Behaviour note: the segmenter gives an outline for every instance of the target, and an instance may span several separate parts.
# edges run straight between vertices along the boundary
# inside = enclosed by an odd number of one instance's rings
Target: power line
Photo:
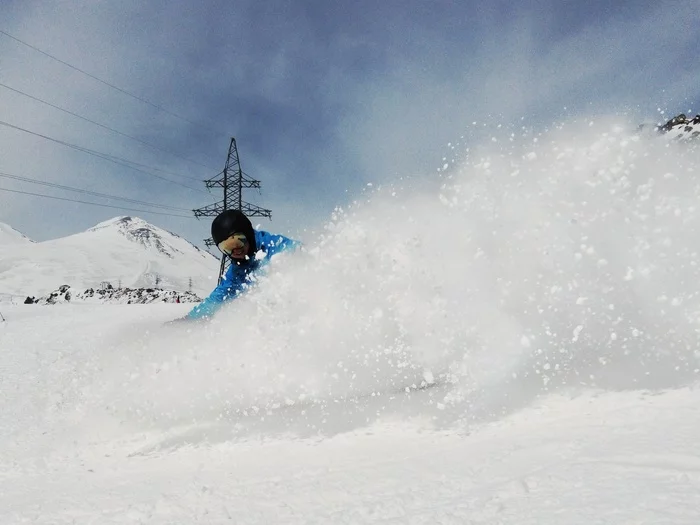
[[[128,163],[130,168],[133,165],[164,173],[187,180],[201,180],[197,178],[180,174],[159,168],[150,166],[127,159],[87,148],[63,141],[25,129],[3,121],[0,121],[0,125],[2,125],[40,137],[80,151],[94,155],[104,159],[108,157],[111,159],[116,159]],[[167,181],[177,183],[169,179],[163,178]],[[195,188],[184,186],[194,190]]]
[[[154,203],[147,202],[98,192],[94,192],[90,190],[72,187],[50,182],[37,180],[26,177],[0,172],[0,177],[6,178],[59,189],[110,199],[118,200],[158,208],[189,212],[189,209]]]
[[[72,202],[96,206],[130,211],[135,211],[141,213],[147,213],[175,217],[194,219],[194,217],[190,215],[181,215],[162,212],[158,212],[111,205],[78,200],[30,192],[5,188],[0,187],[0,191],[10,192],[20,194],[42,197],[57,200]]]
[[[168,150],[110,127],[90,119],[71,111],[29,94],[20,90],[11,87],[0,82],[0,87],[4,87],[4,88],[31,99],[49,106],[53,108],[102,128],[150,147],[177,157],[197,165],[210,169],[216,169]]]
[[[168,174],[174,176],[189,180],[193,180],[202,181],[199,178],[186,176],[158,168],[144,164],[140,163],[127,159],[123,159],[119,157],[114,157],[110,155],[106,154],[105,155],[122,160],[134,166],[139,166],[143,168]],[[219,172],[217,175],[221,174]]]
[[[169,110],[144,98],[137,95],[104,80],[77,67],[46,52],[0,29],[0,33],[17,42],[58,62],[76,71],[105,85],[137,100],[197,127],[219,135],[228,135],[221,132],[194,122],[187,118]]]
[[[80,146],[57,139],[35,132],[29,130],[0,120],[1,125],[39,137],[97,157],[145,174],[150,176],[155,177],[186,188],[190,190],[208,194],[207,192],[167,178],[136,168],[128,163],[137,164],[126,159]]]

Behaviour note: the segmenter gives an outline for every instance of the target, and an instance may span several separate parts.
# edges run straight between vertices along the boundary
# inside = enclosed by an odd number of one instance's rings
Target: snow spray
[[[321,230],[307,239],[303,253],[279,255],[247,295],[226,306],[211,322],[141,340],[142,347],[121,365],[116,405],[160,418],[201,418],[290,406],[405,394],[439,385],[441,407],[457,406],[461,414],[505,412],[553,390],[659,388],[692,382],[697,378],[700,289],[698,147],[643,135],[615,119],[564,123],[544,132],[501,130],[481,145],[465,146],[459,163],[435,175],[377,187],[344,210],[339,209]]]

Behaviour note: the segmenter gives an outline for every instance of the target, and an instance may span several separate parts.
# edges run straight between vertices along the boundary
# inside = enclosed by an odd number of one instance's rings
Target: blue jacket
[[[205,300],[197,305],[187,314],[186,319],[198,319],[210,317],[226,302],[237,297],[252,284],[249,277],[267,264],[272,256],[285,250],[294,249],[300,246],[299,242],[282,236],[255,230],[256,248],[264,252],[264,257],[244,261],[238,264],[234,261],[229,267],[224,278]]]

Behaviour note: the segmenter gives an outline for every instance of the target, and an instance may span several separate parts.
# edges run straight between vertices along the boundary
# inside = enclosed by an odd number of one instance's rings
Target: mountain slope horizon
[[[118,216],[102,222],[82,232],[59,238],[40,242],[33,242],[9,225],[0,230],[7,246],[0,261],[0,293],[18,296],[37,296],[47,294],[65,283],[76,289],[96,287],[107,281],[114,286],[143,287],[157,287],[176,290],[190,290],[200,295],[206,295],[216,282],[218,259],[209,253],[200,249],[181,237],[134,216]]]
[[[12,244],[18,244],[35,242],[27,236],[15,228],[8,224],[0,221],[0,246]]]

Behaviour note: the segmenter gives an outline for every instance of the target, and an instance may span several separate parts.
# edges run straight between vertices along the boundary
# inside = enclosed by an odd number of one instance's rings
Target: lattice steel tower
[[[260,181],[252,179],[242,172],[235,138],[231,138],[228,155],[224,169],[216,178],[205,181],[207,188],[223,188],[223,200],[193,211],[196,218],[205,217],[215,217],[223,211],[230,209],[241,210],[247,217],[264,217],[271,218],[272,211],[243,201],[243,189],[252,188],[260,189]],[[222,255],[219,276],[219,283],[225,273],[229,260],[228,256]],[[214,245],[213,240],[209,238],[204,241],[209,248]]]

